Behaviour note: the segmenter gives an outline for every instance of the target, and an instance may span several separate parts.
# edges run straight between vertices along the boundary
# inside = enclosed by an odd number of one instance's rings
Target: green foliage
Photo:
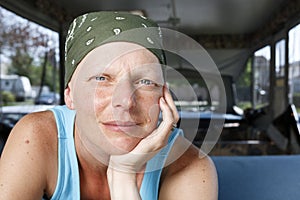
[[[32,85],[36,86],[40,86],[41,84],[42,68],[43,70],[42,64],[36,66],[33,62],[33,58],[29,55],[26,53],[21,54],[18,50],[15,55],[11,56],[11,63],[8,67],[8,74],[16,74],[21,76],[25,76],[29,78]],[[56,91],[58,90],[59,82],[57,73],[58,73],[56,69],[54,71],[54,66],[49,62],[47,62],[46,69],[45,80],[43,84],[49,86],[51,91]],[[56,79],[54,84],[53,80],[54,81],[53,77],[53,73],[56,73]],[[39,58],[39,60],[45,59],[43,58]]]
[[[252,107],[251,102],[251,90],[252,74],[252,70],[251,63],[252,63],[251,59],[249,59],[243,72],[240,76],[236,83],[237,95],[237,104],[240,108],[245,109],[251,107]]]
[[[243,101],[239,102],[238,101],[237,106],[243,110],[248,109],[246,108],[251,108],[252,107],[251,102],[247,101],[241,102]]]
[[[238,80],[237,85],[241,87],[243,86],[244,88],[245,86],[249,87],[251,86],[252,78],[252,71],[251,62],[252,62],[250,58],[247,63],[245,69],[244,67],[244,72],[243,72]]]
[[[10,103],[15,102],[15,100],[16,100],[14,95],[10,92],[6,91],[3,91],[1,92],[3,104],[5,106],[9,104]]]
[[[21,76],[25,76],[30,77],[30,75],[33,73],[31,65],[33,61],[33,58],[26,52],[23,53],[19,50],[21,49],[16,49],[14,53],[10,56],[11,62],[11,64],[9,68],[8,69],[8,73],[11,74],[17,74]]]
[[[294,93],[293,96],[293,103],[298,109],[300,106],[300,93]]]

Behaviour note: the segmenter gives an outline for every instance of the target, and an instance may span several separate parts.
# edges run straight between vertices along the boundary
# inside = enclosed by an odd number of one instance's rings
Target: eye
[[[150,90],[157,89],[161,88],[161,85],[155,81],[148,79],[141,79],[137,81],[136,82],[135,84],[137,88],[146,90]]]
[[[96,76],[95,79],[97,81],[105,81],[107,78],[104,76]]]
[[[141,79],[137,81],[137,85],[151,87],[149,86],[154,87],[159,87],[159,84],[156,82],[149,79]]]
[[[156,84],[152,81],[148,79],[143,79],[139,81],[140,84],[147,85],[154,85]]]

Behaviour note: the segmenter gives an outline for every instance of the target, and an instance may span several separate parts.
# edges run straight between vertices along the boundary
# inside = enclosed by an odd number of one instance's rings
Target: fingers
[[[169,136],[171,133],[174,126],[178,121],[179,115],[177,111],[176,106],[168,89],[165,85],[163,91],[163,97],[160,98],[159,103],[160,108],[162,112],[162,120],[159,126],[149,135],[145,138],[141,140],[139,144],[129,153],[124,155],[115,156],[111,156],[110,162],[109,166],[116,169],[120,171],[129,172],[135,172],[139,171],[144,164],[149,160],[160,150],[167,145]]]
[[[163,93],[164,91],[164,97],[167,104],[170,108],[173,115],[174,123],[177,123],[179,119],[179,115],[175,104],[170,92],[167,86],[165,84],[163,91],[164,89]]]
[[[144,152],[142,153],[156,151],[164,147],[167,143],[169,136],[174,128],[176,128],[176,123],[177,123],[179,119],[179,115],[177,111],[176,106],[168,89],[165,85],[163,91],[163,95],[164,96],[159,99],[159,104],[162,114],[162,120],[159,126],[149,135],[141,141],[139,145],[132,151],[135,152]]]
[[[179,115],[177,111],[176,106],[168,89],[165,85],[163,90],[164,96],[160,98],[160,108],[162,112],[162,120],[156,131],[160,137],[159,137],[161,141],[165,144],[169,136],[172,131],[176,126],[176,122],[177,123],[179,119]]]

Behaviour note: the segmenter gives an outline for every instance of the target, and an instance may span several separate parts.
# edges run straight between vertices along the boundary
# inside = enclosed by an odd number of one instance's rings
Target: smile
[[[109,122],[104,122],[102,123],[106,129],[108,129],[112,131],[121,132],[130,132],[137,128],[138,126],[139,125],[135,122],[127,121],[111,121]]]

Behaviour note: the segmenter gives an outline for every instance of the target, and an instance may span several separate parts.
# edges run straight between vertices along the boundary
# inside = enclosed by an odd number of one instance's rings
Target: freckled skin
[[[78,92],[72,96],[73,106],[77,111],[78,131],[83,132],[94,125],[88,123],[94,121],[99,125],[92,130],[103,133],[101,137],[108,140],[105,144],[99,135],[99,142],[97,146],[103,146],[104,151],[113,152],[116,150],[121,150],[127,152],[131,151],[139,142],[143,138],[151,133],[157,126],[159,111],[159,98],[163,95],[162,90],[164,82],[162,74],[162,70],[157,58],[146,49],[136,45],[129,48],[126,46],[118,46],[116,51],[115,47],[105,48],[97,48],[83,60],[78,67],[78,73],[74,74],[69,85],[72,91],[73,86]],[[138,127],[137,129],[119,134],[106,128],[105,123],[110,121],[131,121],[137,123]],[[113,53],[120,55],[112,59],[113,61],[106,65],[97,63],[103,63],[105,59],[98,55],[114,54]],[[156,86],[146,86],[137,82],[144,79],[149,79],[159,85]],[[96,143],[97,138],[89,132],[84,134],[92,141]],[[105,76],[105,81],[96,81],[95,77],[100,77]],[[87,96],[92,97],[87,99]]]
[[[137,64],[157,62],[151,53],[145,50],[129,54],[118,60],[110,56],[121,50],[128,50],[128,45],[123,46],[117,43],[118,51],[106,50],[102,52],[92,51],[96,54],[87,60],[83,60],[75,71],[71,81],[65,91],[65,101],[68,108],[76,110],[76,116],[74,136],[76,150],[79,166],[81,199],[111,199],[107,173],[109,168],[105,162],[95,157],[98,152],[102,158],[108,159],[111,154],[123,154],[137,147],[146,147],[152,138],[146,137],[153,130],[157,130],[158,115],[161,108],[164,114],[168,114],[168,130],[164,127],[157,132],[156,136],[161,136],[160,134],[171,130],[174,117],[173,111],[177,113],[176,108],[170,94],[166,88],[155,87],[146,83],[139,78],[148,79],[153,78],[152,71],[156,76],[162,72],[157,66],[149,70]],[[30,114],[22,118],[16,125],[11,133],[1,156],[0,167],[0,199],[41,199],[45,193],[50,198],[54,193],[57,185],[58,169],[58,154],[57,125],[53,114],[50,110]],[[177,200],[187,199],[192,200],[217,200],[217,177],[213,163],[207,156],[199,154],[199,150],[183,137],[178,137],[173,146],[161,176],[159,188],[159,200],[164,200],[168,199]],[[125,191],[139,191],[143,178],[143,172],[135,174],[125,174],[125,181],[122,173],[121,180],[112,182],[118,184],[117,190],[125,188],[129,185],[130,189]],[[133,125],[134,129],[126,127],[122,130],[115,126],[107,125],[106,120],[126,122],[130,121],[137,122],[138,126]],[[102,67],[106,73],[103,80],[95,77],[102,77],[103,71],[93,71]],[[97,147],[95,151],[88,149],[89,141]],[[138,198],[126,198],[130,199],[140,199]],[[156,79],[162,78],[159,75]],[[115,66],[110,68],[106,66]]]

